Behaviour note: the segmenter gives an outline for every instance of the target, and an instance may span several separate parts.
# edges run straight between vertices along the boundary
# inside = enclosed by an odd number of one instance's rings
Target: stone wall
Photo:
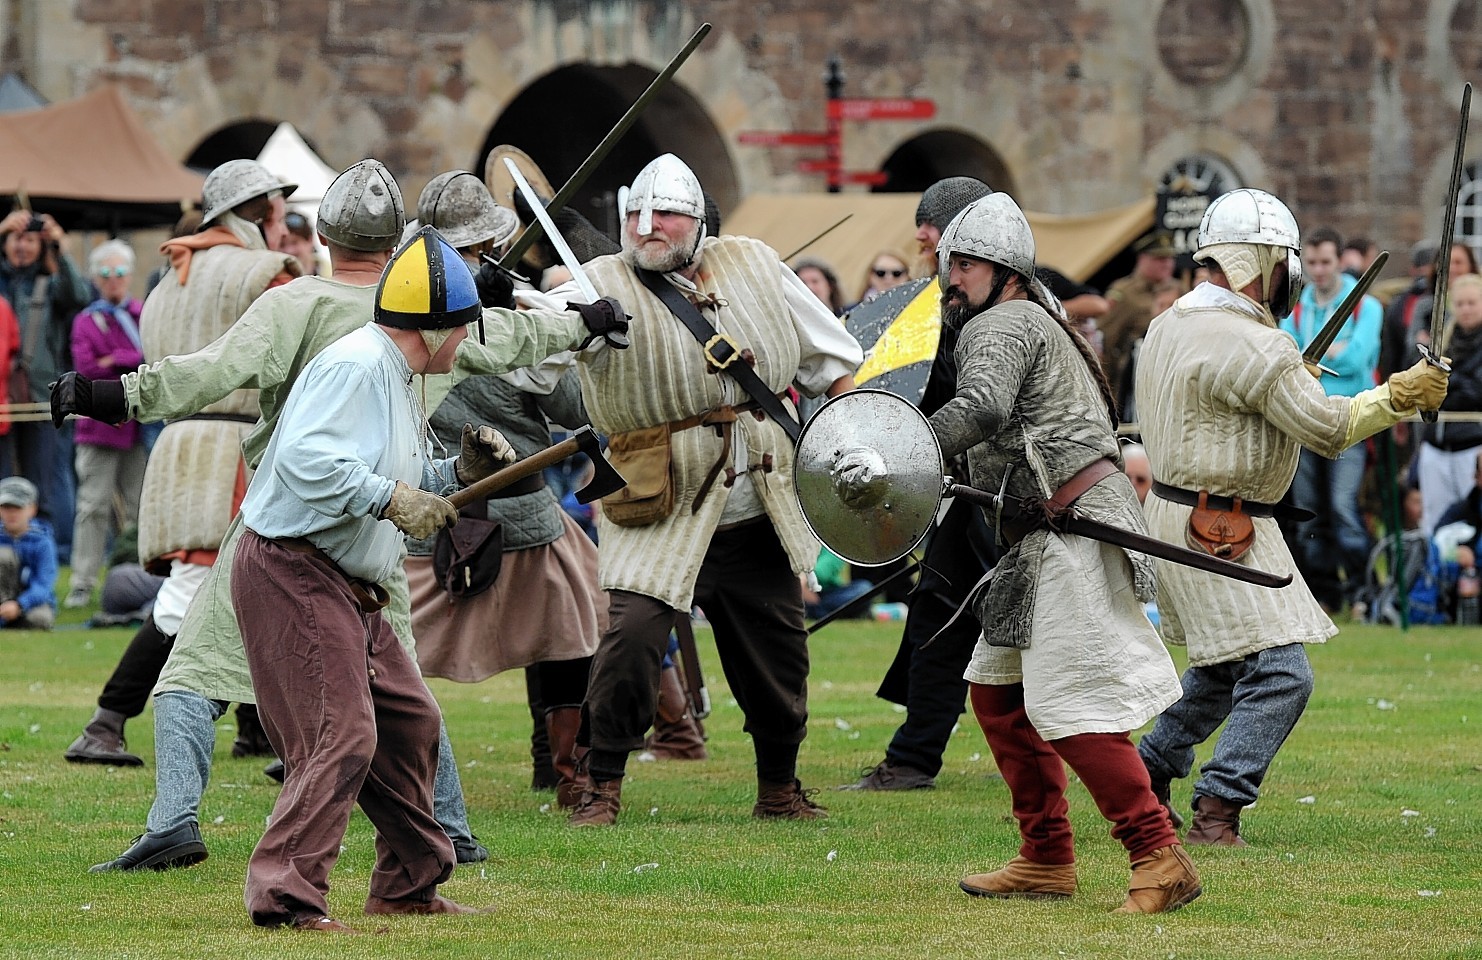
[[[374,154],[389,163],[411,194],[440,169],[474,166],[503,110],[533,82],[561,67],[638,65],[657,71],[703,19],[716,28],[677,78],[700,111],[679,105],[650,125],[646,135],[665,149],[700,134],[720,139],[736,193],[820,190],[820,177],[796,172],[795,163],[818,150],[742,147],[735,134],[748,129],[821,129],[824,106],[821,76],[829,54],[840,56],[850,96],[930,97],[939,105],[932,121],[847,124],[844,159],[848,169],[876,169],[911,137],[933,130],[957,130],[980,140],[1006,168],[1022,204],[1046,212],[1083,212],[1132,201],[1151,192],[1170,163],[1197,152],[1226,161],[1244,184],[1271,189],[1290,201],[1303,225],[1330,224],[1396,248],[1437,227],[1461,79],[1482,65],[1482,0],[1311,0],[1298,4],[1259,0],[952,0],[882,4],[842,0],[763,0],[685,3],[651,0],[0,0],[0,50],[45,96],[61,100],[106,82],[119,83],[169,151],[183,158],[222,127],[245,120],[292,121],[334,167]],[[580,155],[603,131],[562,129],[563,103],[550,103],[548,136]]]

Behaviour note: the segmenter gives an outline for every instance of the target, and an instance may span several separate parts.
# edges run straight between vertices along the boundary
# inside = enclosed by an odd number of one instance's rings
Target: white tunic
[[[1292,483],[1302,445],[1330,458],[1341,452],[1348,425],[1350,397],[1328,397],[1304,367],[1293,339],[1273,326],[1264,311],[1241,296],[1206,282],[1179,299],[1171,309],[1153,320],[1142,346],[1137,371],[1136,400],[1143,440],[1155,479],[1174,486],[1267,503],[1278,502]],[[1293,643],[1319,643],[1338,632],[1300,577],[1280,590],[1251,585],[1179,565],[1158,561],[1158,598],[1162,635],[1170,643],[1187,644],[1191,667],[1238,660],[1263,649]],[[1275,519],[1255,518],[1256,543],[1238,562],[1280,575],[1295,572],[1295,565]],[[1183,545],[1192,508],[1149,495],[1145,507],[1150,532],[1166,541]]]

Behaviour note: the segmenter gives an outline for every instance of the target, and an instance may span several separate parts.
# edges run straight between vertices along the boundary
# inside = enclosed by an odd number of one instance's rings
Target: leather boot
[[[1190,846],[1206,845],[1243,847],[1248,845],[1239,835],[1239,821],[1242,805],[1213,797],[1198,794],[1195,798],[1195,812],[1191,826],[1183,842]]]
[[[121,713],[99,707],[77,740],[72,743],[64,754],[65,760],[76,763],[95,763],[122,766],[143,766],[141,757],[127,752],[123,734],[126,717]]]
[[[532,727],[531,742],[532,776],[530,790],[536,792],[557,789],[560,783],[560,773],[554,766],[553,750],[549,732],[549,719],[542,706],[532,705]]]
[[[960,888],[969,895],[981,897],[1043,899],[1072,897],[1077,889],[1077,876],[1074,864],[1040,864],[1017,855],[1002,868],[996,871],[964,877],[960,882]]]
[[[236,709],[237,733],[232,746],[232,757],[239,758],[254,756],[277,757],[274,750],[259,719],[256,706],[252,704],[239,703]]]
[[[1202,894],[1202,887],[1198,873],[1183,847],[1176,843],[1156,850],[1133,863],[1128,897],[1122,905],[1111,912],[1118,914],[1143,914],[1173,911],[1191,902]]]
[[[550,748],[551,762],[557,774],[556,795],[558,806],[570,810],[578,805],[589,782],[584,770],[579,769],[578,762],[585,749],[577,746],[577,737],[581,721],[581,707],[577,705],[551,707],[544,715]]]
[[[657,711],[652,732],[643,746],[656,759],[679,760],[704,760],[709,757],[704,744],[703,729],[689,711],[689,705],[678,670],[670,668],[661,671]]]
[[[573,827],[613,826],[621,809],[621,790],[622,780],[620,778],[606,781],[591,781],[587,783],[575,808],[568,819],[568,824]]]
[[[1171,825],[1176,830],[1182,828],[1185,819],[1171,806],[1171,787],[1170,782],[1151,779],[1151,788],[1155,797],[1165,810]]]
[[[208,854],[196,822],[190,820],[164,835],[145,833],[135,838],[130,848],[113,860],[94,865],[88,871],[94,873],[150,869],[156,871],[194,866],[207,858]]]
[[[828,818],[826,810],[811,799],[817,790],[804,790],[798,779],[785,783],[758,782],[758,798],[752,813],[753,817],[761,819],[807,820]]]

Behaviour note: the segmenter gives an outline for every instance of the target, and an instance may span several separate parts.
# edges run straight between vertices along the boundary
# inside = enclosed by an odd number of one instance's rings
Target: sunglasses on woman
[[[876,267],[871,270],[876,278],[884,278],[888,276],[898,279],[905,275],[907,271],[903,268],[891,269],[885,269]]]
[[[129,267],[124,265],[114,266],[103,265],[96,270],[96,275],[101,278],[106,279],[114,277],[127,277],[131,272]]]

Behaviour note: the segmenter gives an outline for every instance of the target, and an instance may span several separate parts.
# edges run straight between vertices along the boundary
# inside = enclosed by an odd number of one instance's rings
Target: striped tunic
[[[578,366],[585,401],[594,427],[607,434],[655,426],[747,399],[731,378],[710,373],[696,339],[641,282],[621,254],[591,260],[586,267],[598,291],[617,298],[632,317],[629,350],[604,349],[584,354]],[[696,509],[695,497],[708,472],[722,454],[722,440],[714,429],[695,428],[672,435],[671,480],[676,489],[671,516],[644,527],[619,527],[599,514],[599,578],[602,589],[620,589],[652,597],[682,611],[690,608],[697,575],[732,490],[719,479]],[[783,392],[811,362],[801,346],[797,317],[789,305],[778,256],[763,243],[748,238],[727,236],[704,241],[702,267],[694,280],[702,295],[715,295],[718,305],[702,311],[716,328],[756,355],[755,371],[771,391]],[[742,448],[753,491],[774,527],[796,573],[812,570],[821,546],[804,523],[793,490],[793,444],[777,423],[743,414],[734,424],[733,445]],[[861,357],[851,339],[852,352],[840,369],[851,372]],[[768,456],[772,469],[762,470]]]
[[[1292,483],[1302,445],[1330,459],[1340,453],[1349,424],[1350,397],[1328,397],[1305,368],[1293,339],[1275,328],[1269,315],[1247,298],[1205,282],[1152,322],[1138,358],[1136,400],[1143,440],[1155,479],[1179,487],[1270,503],[1278,502]],[[1159,560],[1158,601],[1164,640],[1188,646],[1189,664],[1196,667],[1240,659],[1263,649],[1294,643],[1321,643],[1338,631],[1300,577],[1281,590],[1251,585]],[[1278,574],[1295,573],[1295,564],[1274,518],[1255,518],[1256,543],[1238,562]],[[1150,495],[1145,504],[1150,532],[1166,541],[1184,545],[1191,508]]]

